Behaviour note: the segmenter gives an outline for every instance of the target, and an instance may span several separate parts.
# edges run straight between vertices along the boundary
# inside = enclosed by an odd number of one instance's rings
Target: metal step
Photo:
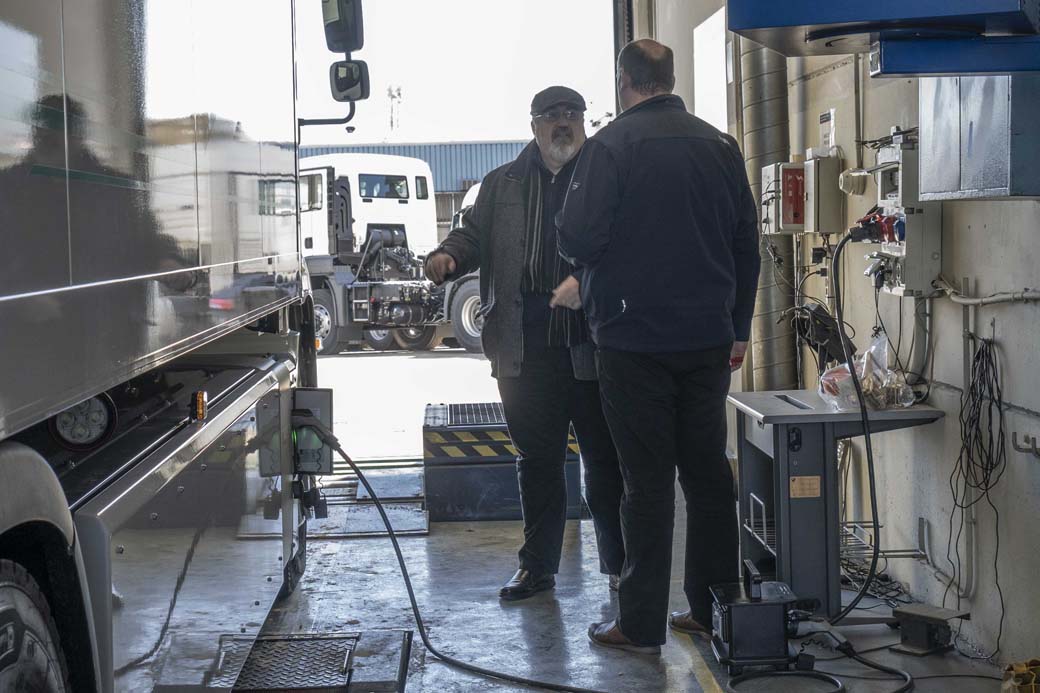
[[[221,638],[221,653],[209,686],[244,693],[273,693],[278,692],[339,693],[404,692],[412,639],[412,631],[393,630],[336,633],[271,635],[252,638],[245,636],[229,635]]]

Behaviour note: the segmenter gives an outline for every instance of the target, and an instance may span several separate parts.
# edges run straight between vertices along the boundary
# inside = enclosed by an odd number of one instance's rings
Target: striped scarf
[[[562,258],[558,251],[555,226],[551,227],[551,233],[544,233],[543,223],[545,214],[543,187],[543,170],[533,161],[527,179],[527,197],[522,290],[526,293],[550,295],[555,288],[577,269]],[[550,310],[549,346],[575,346],[588,340],[589,334],[584,311],[577,311],[562,307],[557,307]],[[553,209],[553,217],[558,210]],[[561,184],[566,185],[565,179]]]

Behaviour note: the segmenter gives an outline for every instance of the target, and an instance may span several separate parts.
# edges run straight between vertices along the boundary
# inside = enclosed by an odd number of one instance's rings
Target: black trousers
[[[620,629],[633,642],[649,645],[666,642],[674,519],[676,469],[685,496],[687,515],[684,589],[694,618],[705,626],[711,623],[710,585],[738,579],[738,544],[736,511],[732,472],[725,456],[726,434],[725,403],[730,381],[729,346],[717,349],[672,353],[641,353],[599,350],[598,361],[604,411],[620,456],[625,492],[622,507],[622,528],[627,555],[619,587]]]
[[[574,377],[569,350],[563,347],[525,352],[520,376],[511,378],[499,377],[498,383],[510,436],[518,452],[517,466],[524,522],[524,542],[519,552],[519,566],[536,574],[554,574],[558,572],[567,510],[566,485],[564,469],[570,426],[572,422],[583,461],[587,503],[593,516],[602,573],[619,574],[625,560],[620,521],[620,507],[623,485],[617,455],[603,414],[598,385],[595,381],[580,381]]]

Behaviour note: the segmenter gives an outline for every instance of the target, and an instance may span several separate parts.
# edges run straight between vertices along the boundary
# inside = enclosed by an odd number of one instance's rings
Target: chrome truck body
[[[0,4],[0,361],[0,690],[144,690],[201,685],[211,679],[223,635],[256,635],[279,589],[292,589],[303,567],[307,510],[294,497],[312,481],[294,474],[289,418],[294,386],[315,386],[313,308],[298,239],[294,35],[292,1],[17,0]],[[209,412],[196,420],[198,396],[207,393]]]

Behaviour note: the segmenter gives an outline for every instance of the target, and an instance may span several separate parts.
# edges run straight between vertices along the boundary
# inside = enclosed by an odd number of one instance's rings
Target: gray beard
[[[569,143],[562,143],[552,142],[549,147],[548,152],[551,163],[562,168],[565,165],[573,158],[579,148],[573,140]]]

